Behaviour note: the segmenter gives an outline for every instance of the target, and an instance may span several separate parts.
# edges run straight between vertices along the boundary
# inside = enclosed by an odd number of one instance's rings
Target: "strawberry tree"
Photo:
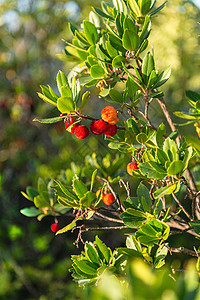
[[[175,234],[179,235],[186,232],[198,240],[200,236],[200,196],[192,172],[189,167],[190,160],[198,160],[200,154],[199,143],[193,138],[181,136],[175,126],[165,104],[162,88],[170,76],[171,66],[166,66],[165,70],[159,71],[153,54],[149,49],[151,26],[151,19],[165,6],[165,2],[160,6],[156,6],[156,1],[148,0],[113,0],[112,3],[102,2],[102,9],[95,8],[90,12],[88,20],[84,20],[79,29],[70,23],[70,27],[73,37],[71,42],[65,41],[66,46],[62,55],[66,60],[78,63],[69,74],[59,71],[56,78],[58,91],[56,92],[49,86],[41,86],[41,92],[37,94],[44,101],[57,108],[57,117],[45,119],[38,118],[34,120],[41,123],[63,122],[68,134],[73,134],[80,139],[84,139],[91,135],[102,135],[109,148],[119,151],[114,161],[109,154],[100,160],[95,153],[81,166],[70,167],[56,178],[46,179],[39,178],[37,188],[29,187],[22,194],[29,200],[33,202],[33,206],[20,210],[27,217],[37,217],[40,222],[44,217],[53,216],[55,220],[52,229],[57,235],[78,229],[77,245],[80,241],[85,244],[84,250],[80,255],[72,256],[72,276],[81,286],[98,282],[105,272],[110,271],[117,275],[123,273],[123,265],[132,257],[139,257],[156,269],[162,267],[168,254],[185,253],[197,259],[197,270],[199,271],[199,258],[200,248],[190,245],[187,249],[181,245],[176,248],[171,247],[169,237]],[[125,230],[127,238],[125,245],[112,251],[97,236],[93,242],[84,242],[84,231],[112,230]],[[90,89],[93,85],[97,88],[100,101],[108,101],[98,119],[82,113],[83,108],[90,102]],[[194,123],[199,135],[200,112],[200,96],[192,92],[187,92],[190,104],[193,108],[190,113],[175,112],[177,116],[190,119],[189,123]],[[149,107],[157,101],[172,132],[168,132],[163,122],[157,127],[149,116]],[[59,218],[65,218],[67,225],[61,229],[59,225]],[[130,180],[124,180],[122,168],[127,169]],[[137,178],[140,182],[137,188],[132,185],[132,178]],[[102,226],[91,226],[90,220],[101,222]],[[183,199],[183,192],[188,202],[186,208]],[[129,157],[128,166],[124,165],[125,157]],[[120,83],[121,91],[116,85]]]

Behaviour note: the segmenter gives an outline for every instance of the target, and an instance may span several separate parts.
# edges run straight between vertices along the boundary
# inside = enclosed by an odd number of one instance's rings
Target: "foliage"
[[[21,210],[24,215],[36,217],[45,224],[48,215],[64,226],[57,234],[73,230],[79,230],[77,243],[82,240],[82,235],[88,231],[111,230],[122,230],[128,235],[126,245],[112,251],[104,244],[104,251],[112,255],[109,263],[102,259],[96,243],[87,242],[84,253],[71,257],[79,271],[75,277],[84,285],[93,281],[88,276],[88,262],[84,268],[84,276],[80,273],[82,261],[88,260],[96,271],[94,281],[99,285],[96,290],[88,290],[89,295],[112,298],[111,294],[107,295],[101,289],[101,278],[107,280],[107,268],[116,276],[114,280],[121,279],[116,285],[121,296],[120,288],[124,271],[124,265],[134,256],[142,258],[145,263],[156,269],[162,267],[164,273],[165,260],[170,261],[169,253],[181,252],[198,257],[198,239],[199,235],[198,192],[192,184],[191,176],[186,180],[189,168],[198,167],[199,139],[189,136],[180,137],[170,122],[172,133],[162,124],[152,118],[149,111],[158,102],[163,109],[163,94],[168,94],[166,82],[170,75],[170,60],[160,72],[160,61],[155,62],[154,54],[150,50],[151,24],[162,23],[162,16],[154,20],[154,15],[160,10],[149,1],[130,1],[126,4],[118,0],[112,4],[103,4],[101,8],[95,8],[88,19],[80,27],[70,26],[73,36],[72,43],[68,42],[63,54],[57,56],[63,60],[78,64],[67,77],[59,70],[57,77],[57,88],[43,85],[45,74],[37,78],[37,83],[32,87],[26,83],[26,89],[18,85],[19,81],[14,80],[12,86],[19,97],[12,99],[7,107],[12,119],[21,123],[27,124],[32,109],[39,115],[46,115],[35,119],[41,123],[56,123],[53,128],[59,128],[58,122],[70,117],[87,124],[94,118],[83,114],[82,111],[89,113],[93,100],[93,90],[85,90],[95,85],[99,90],[99,97],[117,106],[120,119],[117,135],[108,139],[108,151],[118,152],[118,156],[108,155],[89,155],[79,166],[77,161],[69,167],[74,148],[83,145],[83,141],[75,141],[69,134],[62,141],[56,136],[58,131],[49,130],[53,143],[59,148],[58,153],[64,153],[65,140],[68,140],[68,153],[65,157],[56,155],[50,150],[50,161],[46,160],[45,150],[41,152],[42,147],[49,151],[45,138],[44,129],[37,131],[37,151],[44,162],[41,166],[39,160],[30,173],[21,179],[23,185],[32,181],[35,185],[39,174],[48,174],[48,179],[39,178],[37,189],[29,186],[23,195],[35,205]],[[47,103],[53,105],[53,110],[47,105],[31,104],[27,110],[19,104],[22,90],[33,95],[41,81],[42,85],[38,96]],[[133,177],[127,177],[123,170],[130,157],[138,163],[139,170],[132,172]],[[101,203],[102,193],[112,192],[116,200],[112,207],[106,207]],[[192,244],[179,240],[178,244],[173,241],[173,235],[177,233],[175,227],[184,238],[186,230]],[[194,116],[193,123],[198,125],[198,101],[194,98],[189,97],[195,106],[190,115]],[[100,262],[95,268],[90,256],[86,256],[92,246]],[[9,235],[19,240],[23,234],[18,227],[12,227]],[[30,155],[15,163],[21,174],[25,171],[20,166],[28,163]],[[35,275],[31,278],[30,271],[26,270],[20,281],[29,274],[32,282]],[[11,82],[13,72],[7,72],[6,77]],[[39,249],[50,248],[48,241],[46,248],[38,241]],[[18,266],[10,259],[12,267],[18,272]],[[178,292],[172,291],[174,297],[182,299]],[[58,174],[64,163],[68,169]],[[143,293],[139,287],[134,293],[139,295]],[[132,297],[132,291],[127,289],[127,297]],[[67,36],[57,27],[60,36]],[[137,261],[130,265],[138,269]],[[126,278],[132,287],[134,280]],[[9,271],[9,266],[4,263],[4,269]],[[116,267],[115,261],[120,260],[120,265]],[[143,180],[136,189],[136,182]],[[181,279],[186,287],[187,279]],[[26,130],[28,138],[33,143],[31,137]],[[21,154],[24,148],[21,141]],[[199,186],[193,171],[197,187]],[[101,190],[97,197],[96,190]],[[171,272],[166,269],[166,275]],[[48,57],[50,63],[54,61]],[[47,79],[47,83],[54,81]],[[91,137],[94,141],[98,137]],[[172,290],[176,289],[172,283]],[[17,103],[13,105],[17,98]],[[129,183],[124,182],[128,179]]]

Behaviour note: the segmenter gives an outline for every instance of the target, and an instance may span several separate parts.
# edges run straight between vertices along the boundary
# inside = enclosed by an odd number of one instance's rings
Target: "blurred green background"
[[[42,125],[32,121],[36,117],[49,117],[58,113],[39,99],[37,93],[41,84],[45,85],[49,84],[55,89],[55,77],[60,68],[67,74],[73,68],[73,64],[59,61],[56,57],[56,53],[61,53],[64,46],[62,39],[70,40],[71,36],[67,22],[71,22],[78,26],[82,20],[87,17],[92,6],[100,7],[100,1],[96,0],[59,1],[53,0],[0,0],[0,129],[0,208],[1,212],[0,225],[0,299],[38,299],[42,300],[51,299],[87,299],[71,280],[68,270],[70,266],[70,254],[77,254],[81,252],[72,244],[76,235],[69,233],[56,237],[50,230],[50,226],[53,221],[51,217],[45,219],[40,222],[33,218],[29,219],[20,214],[20,209],[29,205],[28,201],[19,193],[29,185],[35,186],[39,177],[54,177],[59,174],[61,170],[69,168],[72,162],[83,164],[86,155],[91,155],[94,151],[101,157],[106,154],[108,150],[102,138],[90,137],[85,141],[79,141],[65,131],[63,123],[59,123],[55,125]],[[200,12],[197,1],[175,0],[169,0],[164,10],[152,20],[152,30],[149,49],[154,52],[156,63],[160,71],[172,63],[172,75],[165,87],[166,101],[171,112],[180,109],[187,109],[187,103],[184,90],[191,89],[200,93],[200,35]],[[104,102],[94,96],[86,108],[88,115],[98,116],[98,111],[94,108],[106,106]],[[150,109],[151,117],[155,125],[160,123],[163,116],[156,104]],[[117,242],[121,243],[124,239],[118,237],[119,233],[113,233],[112,237],[116,240],[108,246],[116,246]],[[190,134],[192,127],[187,127],[180,130]],[[163,2],[158,0],[158,5]],[[115,152],[109,152],[114,156]],[[93,235],[87,237],[92,239]]]

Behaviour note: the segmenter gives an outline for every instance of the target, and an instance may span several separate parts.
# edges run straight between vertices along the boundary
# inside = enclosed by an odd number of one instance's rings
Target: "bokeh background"
[[[62,39],[70,40],[71,36],[68,23],[71,22],[78,26],[83,19],[87,17],[92,6],[100,7],[100,1],[96,0],[59,1],[53,0],[0,0],[0,199],[0,209],[1,213],[0,224],[0,299],[38,299],[42,300],[51,299],[82,299],[83,293],[72,281],[68,270],[70,266],[70,254],[81,253],[73,244],[75,236],[70,233],[56,237],[50,230],[50,226],[53,221],[53,217],[45,218],[40,222],[33,218],[29,219],[20,214],[20,209],[29,205],[24,197],[20,194],[28,185],[36,186],[38,177],[47,178],[54,178],[64,169],[84,163],[85,156],[90,155],[95,151],[101,158],[109,151],[101,138],[90,137],[85,141],[79,141],[65,132],[63,122],[55,125],[42,125],[32,121],[36,117],[49,117],[58,113],[38,98],[37,93],[40,89],[40,85],[50,85],[55,90],[55,78],[59,69],[67,73],[73,68],[74,64],[58,60],[55,54],[62,53],[64,46]],[[187,109],[185,90],[189,89],[200,92],[200,23],[200,1],[169,0],[163,11],[153,19],[149,50],[154,52],[156,63],[160,71],[172,63],[172,75],[164,88],[165,98],[171,112],[180,109]],[[105,102],[94,96],[86,108],[88,114],[98,117],[98,111],[94,108],[105,106]],[[157,125],[163,117],[158,107],[154,105],[150,111],[153,121]],[[182,127],[180,131],[190,134],[193,127]],[[116,235],[115,241],[124,241]],[[115,156],[113,150],[110,155]],[[158,0],[158,5],[163,2]]]

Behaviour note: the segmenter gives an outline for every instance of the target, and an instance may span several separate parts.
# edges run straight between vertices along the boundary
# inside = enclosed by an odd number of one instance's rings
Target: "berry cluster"
[[[92,121],[90,125],[90,129],[92,133],[96,135],[100,135],[104,133],[104,135],[108,137],[113,136],[117,133],[117,126],[115,125],[119,120],[116,109],[115,108],[111,106],[107,106],[102,110],[101,115],[102,119],[97,119]],[[65,127],[69,132],[74,133],[77,138],[82,139],[86,138],[89,134],[89,130],[87,126],[83,125],[80,125],[80,122],[79,122],[75,123],[75,121],[76,120],[70,119],[65,122]],[[71,126],[74,122],[75,124]]]

